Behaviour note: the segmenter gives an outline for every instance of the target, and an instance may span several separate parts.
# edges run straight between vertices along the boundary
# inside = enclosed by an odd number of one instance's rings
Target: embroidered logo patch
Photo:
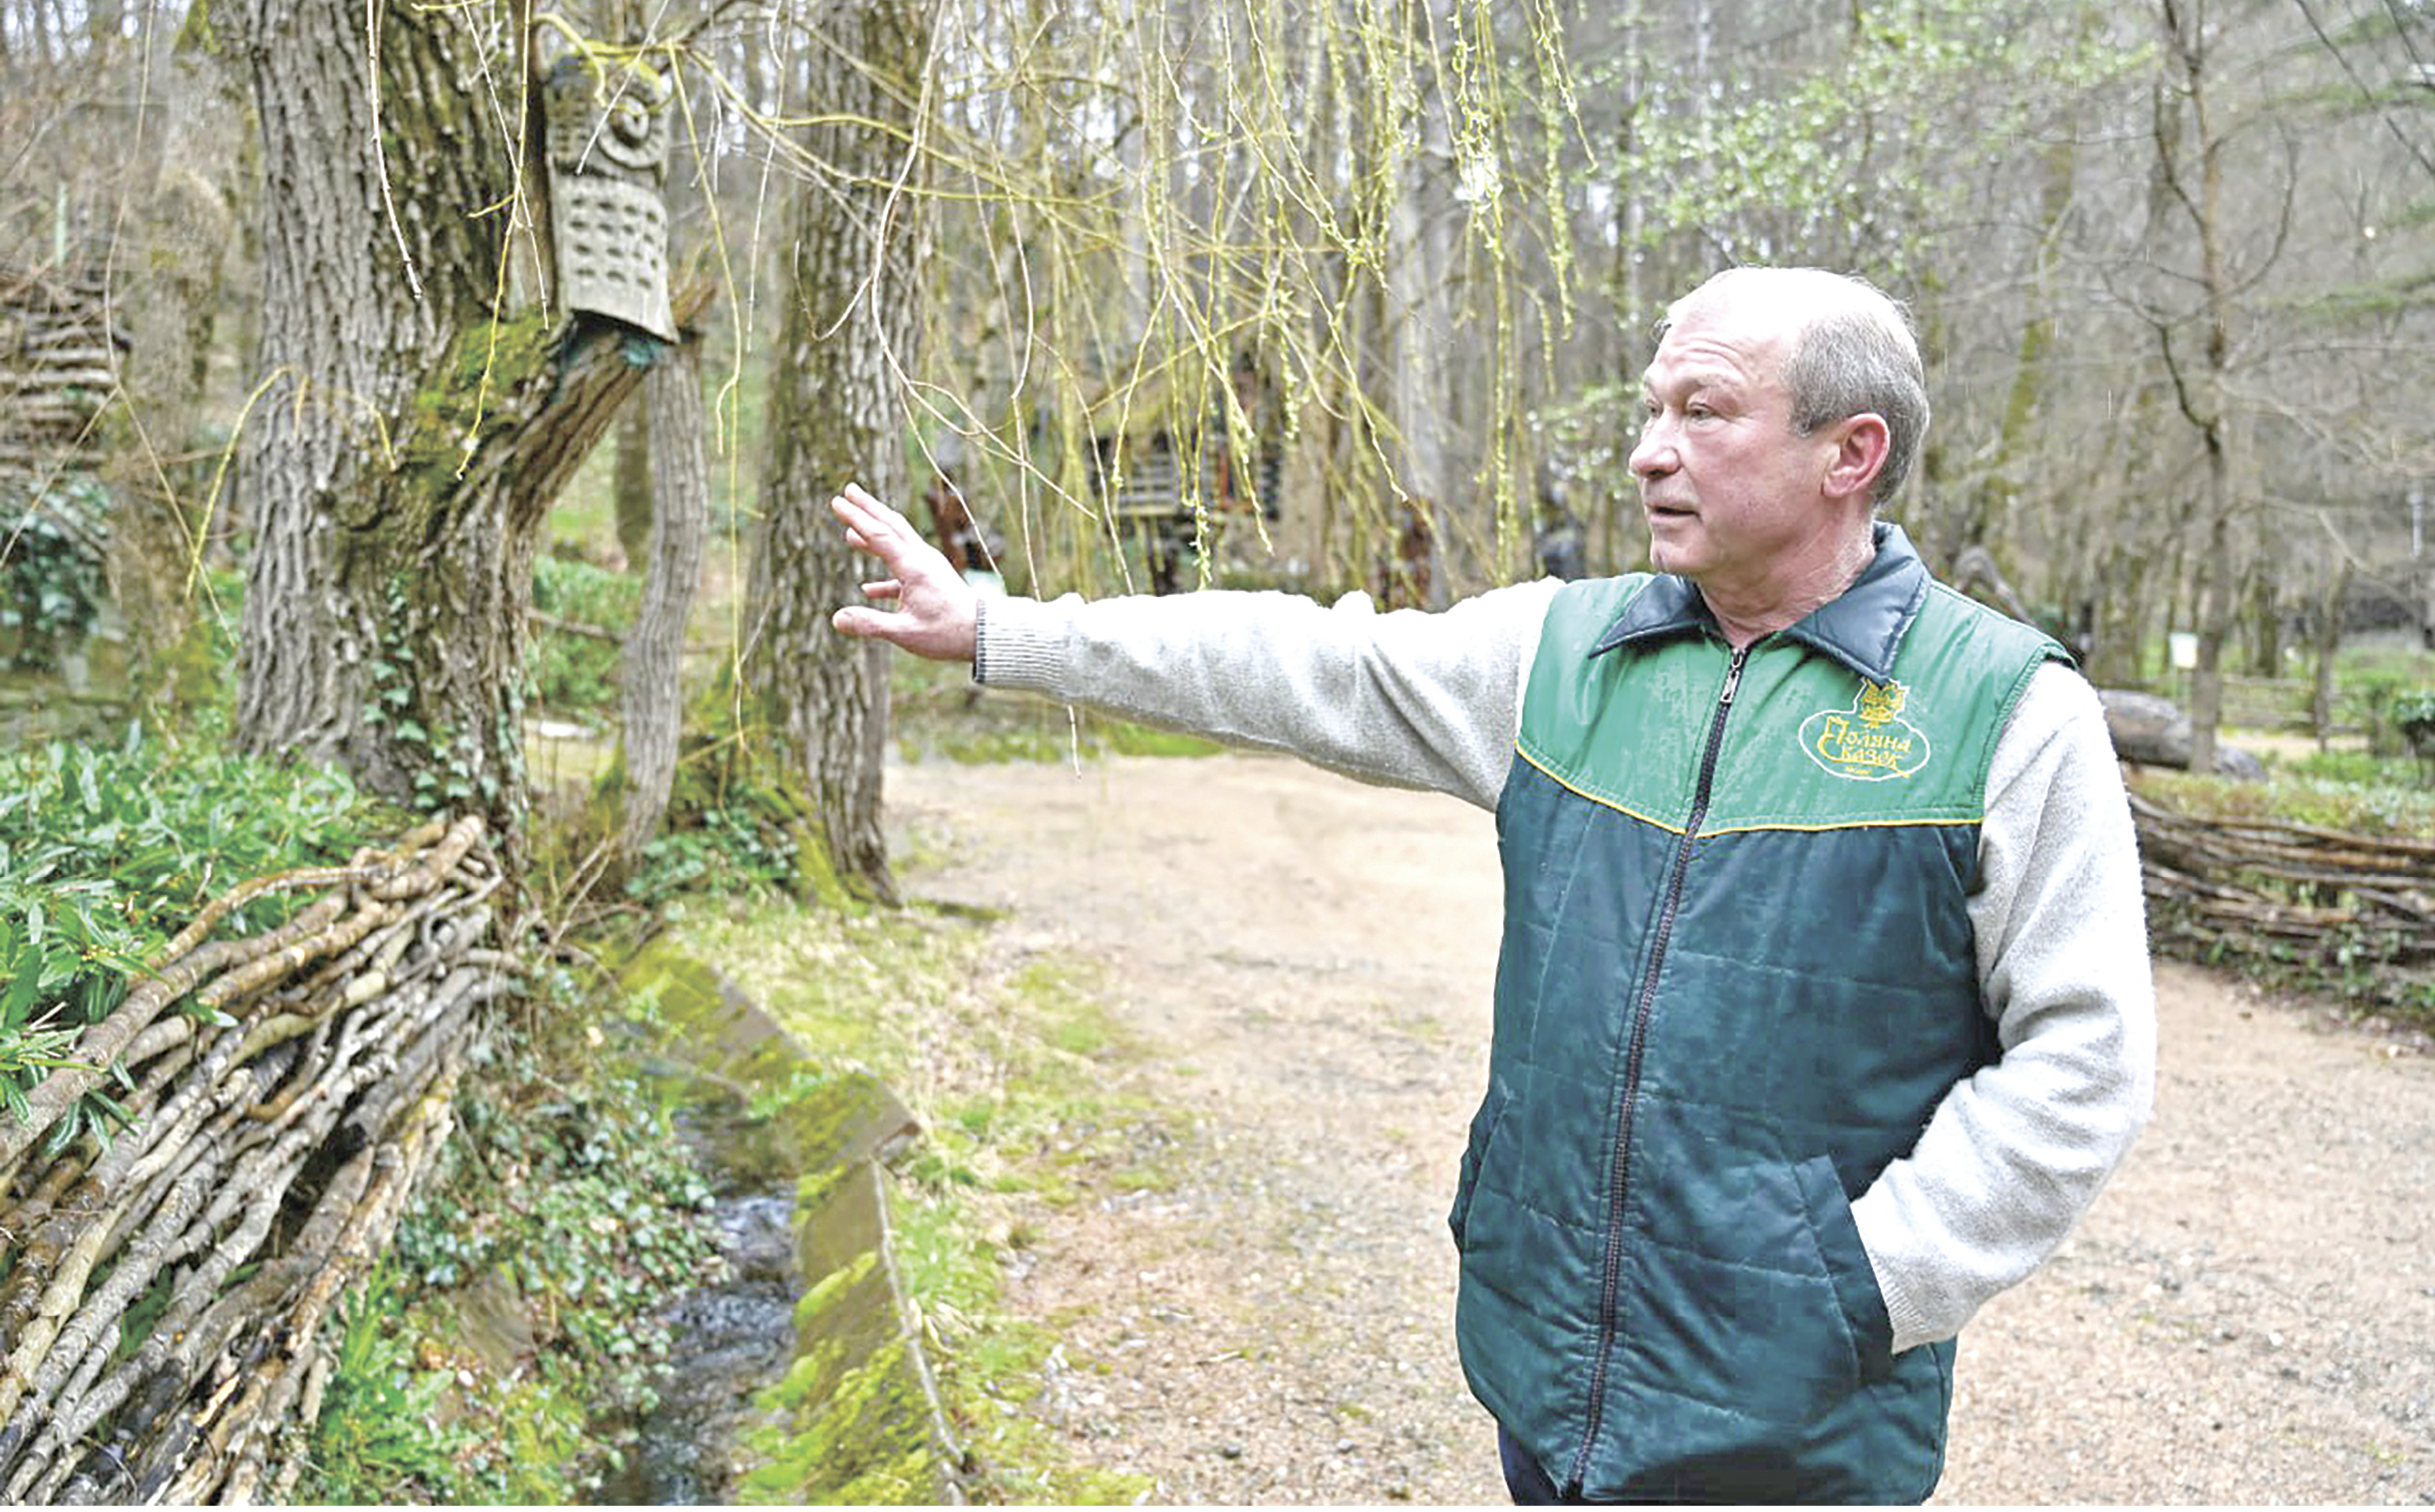
[[[1872,781],[1908,776],[1924,767],[1930,756],[1930,744],[1925,734],[1901,718],[1908,692],[1901,684],[1872,685],[1864,682],[1850,711],[1822,711],[1809,717],[1800,727],[1799,740],[1803,751],[1826,771],[1845,779]]]

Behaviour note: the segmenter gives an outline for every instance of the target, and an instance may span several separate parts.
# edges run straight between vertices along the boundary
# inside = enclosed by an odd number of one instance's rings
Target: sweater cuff
[[[1852,1204],[1853,1215],[1891,1327],[1891,1349],[1896,1356],[1917,1346],[1953,1336],[1955,1329],[1940,1329],[1924,1313],[1898,1271],[1883,1257],[1889,1253],[1884,1236],[1874,1234],[1876,1210],[1870,1199],[1873,1193],[1866,1193]]]
[[[983,600],[977,610],[973,681],[991,687],[1055,693],[1063,670],[1064,635],[1051,608],[1033,599],[994,597]]]

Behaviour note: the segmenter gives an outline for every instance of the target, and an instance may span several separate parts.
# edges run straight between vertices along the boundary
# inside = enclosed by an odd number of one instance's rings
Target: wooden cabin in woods
[[[133,345],[125,332],[108,318],[106,286],[98,270],[75,273],[30,268],[0,261],[0,502],[19,502],[70,466],[119,383],[120,358]]]
[[[1277,520],[1283,515],[1283,410],[1272,381],[1249,354],[1241,355],[1226,376],[1251,435],[1239,435],[1229,406],[1203,374],[1177,375],[1173,367],[1133,382],[1114,385],[1091,405],[1089,414],[1094,492],[1121,532],[1139,537],[1147,557],[1152,590],[1163,595],[1181,586],[1184,555],[1204,536],[1215,539],[1234,521]]]
[[[20,666],[42,666],[57,656],[59,637],[81,635],[102,582],[110,531],[108,496],[92,473],[94,426],[119,389],[121,358],[133,342],[110,318],[106,284],[99,271],[65,272],[0,262],[0,627],[8,631],[11,661]],[[78,585],[63,597],[62,584]]]

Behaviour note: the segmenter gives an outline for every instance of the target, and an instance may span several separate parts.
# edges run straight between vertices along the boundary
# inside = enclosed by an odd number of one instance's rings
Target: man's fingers
[[[910,522],[900,513],[878,499],[857,483],[848,483],[831,501],[832,509],[849,528],[873,538],[898,531],[912,533]]]
[[[872,638],[894,641],[896,637],[888,633],[903,624],[902,616],[861,606],[849,606],[838,609],[832,616],[832,627],[840,633],[854,638]]]
[[[881,542],[888,533],[888,523],[884,517],[842,495],[831,498],[832,512],[845,529],[849,543],[857,549],[876,554],[882,550]]]
[[[843,496],[833,496],[830,502],[832,512],[847,532],[848,538],[863,549],[871,549],[868,543],[870,536],[881,532],[884,527],[879,518]]]
[[[844,527],[849,546],[878,558],[899,583],[909,577],[927,577],[934,567],[945,571],[944,561],[904,516],[880,501],[857,483],[849,484],[831,499],[831,510]]]
[[[934,660],[970,660],[974,653],[975,606],[973,592],[955,572],[944,555],[901,515],[857,483],[849,483],[830,498],[831,509],[851,547],[875,558],[888,575],[861,584],[869,604],[841,606],[831,616],[832,627],[843,636],[878,640]]]
[[[884,519],[891,519],[899,523],[904,523],[903,516],[873,495],[858,482],[847,482],[841,491],[843,498]]]

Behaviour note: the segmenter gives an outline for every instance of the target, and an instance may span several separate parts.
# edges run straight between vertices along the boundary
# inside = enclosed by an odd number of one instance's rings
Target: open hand
[[[878,604],[893,604],[893,611],[863,606],[840,607],[831,618],[834,629],[848,636],[879,639],[930,660],[970,662],[975,652],[978,595],[938,550],[901,514],[855,483],[848,483],[830,506],[846,530],[849,545],[878,559],[888,576],[862,584],[863,593]]]

